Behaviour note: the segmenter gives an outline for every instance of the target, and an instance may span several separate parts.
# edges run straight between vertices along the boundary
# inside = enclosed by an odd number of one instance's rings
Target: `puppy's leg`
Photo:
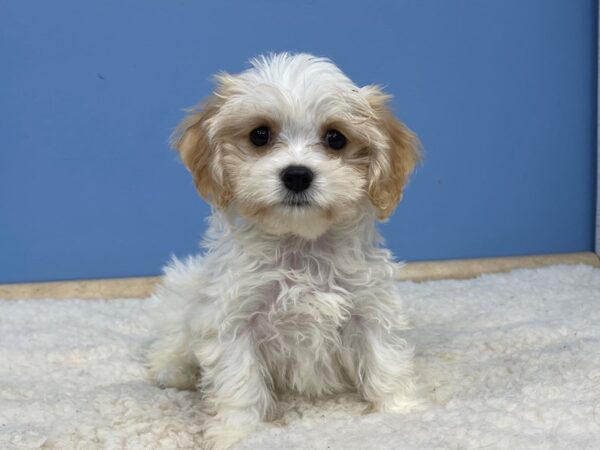
[[[391,412],[408,412],[421,404],[416,395],[413,368],[413,349],[398,334],[399,330],[387,329],[377,321],[368,321],[362,318],[354,317],[341,333],[345,351],[342,357],[343,363],[349,375],[355,382],[359,392],[365,400],[369,402],[374,411]]]
[[[148,353],[148,361],[151,380],[161,387],[170,387],[185,390],[193,390],[196,386],[198,375],[198,365],[193,354],[189,353],[189,344],[187,336],[183,333],[162,336],[152,344]]]
[[[194,354],[200,363],[202,375],[200,385],[206,404],[214,416],[207,421],[204,434],[205,440],[205,447],[213,450],[229,448],[257,428],[264,419],[272,419],[275,411],[275,401],[271,387],[271,380],[265,366],[263,365],[250,335],[246,334],[239,334],[227,341],[216,338],[198,344]]]

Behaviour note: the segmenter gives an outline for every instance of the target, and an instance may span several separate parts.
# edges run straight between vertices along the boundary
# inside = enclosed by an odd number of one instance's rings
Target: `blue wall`
[[[567,0],[311,1],[112,1],[108,2],[0,0],[0,282],[148,275],[157,273],[172,252],[180,256],[195,251],[209,210],[195,194],[190,177],[167,146],[168,136],[186,108],[210,92],[209,76],[219,70],[240,71],[249,57],[271,50],[306,51],[329,56],[359,84],[382,83],[395,95],[394,107],[399,116],[420,135],[426,154],[425,164],[418,170],[395,217],[383,227],[386,239],[400,259],[417,260],[592,250],[595,194],[596,0]]]

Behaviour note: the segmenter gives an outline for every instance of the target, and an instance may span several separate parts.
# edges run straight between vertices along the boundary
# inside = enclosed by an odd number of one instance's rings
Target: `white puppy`
[[[174,145],[193,177],[198,191],[214,208],[204,243],[204,254],[182,262],[175,260],[166,270],[165,278],[156,295],[162,305],[157,338],[148,357],[153,380],[160,386],[200,390],[211,417],[205,428],[207,448],[228,448],[263,421],[275,418],[277,393],[290,392],[315,397],[356,389],[375,411],[405,411],[415,404],[412,349],[400,335],[407,328],[395,286],[396,266],[389,251],[380,247],[381,241],[374,221],[387,218],[400,200],[402,189],[419,158],[416,137],[389,112],[388,97],[376,86],[357,87],[331,61],[307,54],[281,54],[254,59],[249,69],[237,75],[219,74],[215,93],[185,119],[175,134]]]

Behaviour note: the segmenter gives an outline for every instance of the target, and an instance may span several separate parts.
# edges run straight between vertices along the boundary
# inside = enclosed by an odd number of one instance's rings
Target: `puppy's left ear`
[[[376,127],[381,135],[373,142],[368,177],[368,192],[370,199],[377,211],[378,218],[382,220],[390,216],[402,198],[403,189],[416,165],[421,159],[419,142],[415,134],[410,130],[394,116],[389,107],[390,96],[386,94],[378,86],[366,86],[361,89],[361,93],[365,96],[375,116]]]

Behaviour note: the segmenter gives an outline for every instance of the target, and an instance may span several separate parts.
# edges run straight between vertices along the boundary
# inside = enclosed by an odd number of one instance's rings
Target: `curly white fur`
[[[228,448],[263,422],[277,417],[276,399],[280,393],[289,392],[315,397],[357,389],[374,410],[405,411],[418,403],[414,393],[412,349],[401,336],[407,326],[395,287],[395,265],[389,251],[380,247],[381,239],[374,225],[378,216],[392,212],[379,191],[368,187],[387,182],[388,197],[397,199],[417,156],[410,133],[397,137],[399,123],[389,124],[389,111],[382,109],[382,94],[375,87],[357,88],[330,61],[306,55],[283,54],[255,60],[251,69],[237,76],[222,75],[214,100],[184,123],[176,144],[202,195],[217,205],[204,241],[204,255],[170,263],[156,296],[162,305],[157,318],[157,338],[148,357],[152,377],[159,386],[201,390],[206,409],[213,415],[205,430],[206,448]],[[308,206],[300,208],[281,203],[288,196],[279,176],[282,169],[292,164],[302,164],[315,172],[315,179],[305,196]],[[321,131],[333,122],[349,135],[347,149],[335,155],[323,148]],[[263,120],[274,128],[272,146],[258,153],[247,142],[247,132]],[[387,180],[400,176],[392,171],[406,170],[401,179]],[[226,202],[216,200],[228,190]]]

